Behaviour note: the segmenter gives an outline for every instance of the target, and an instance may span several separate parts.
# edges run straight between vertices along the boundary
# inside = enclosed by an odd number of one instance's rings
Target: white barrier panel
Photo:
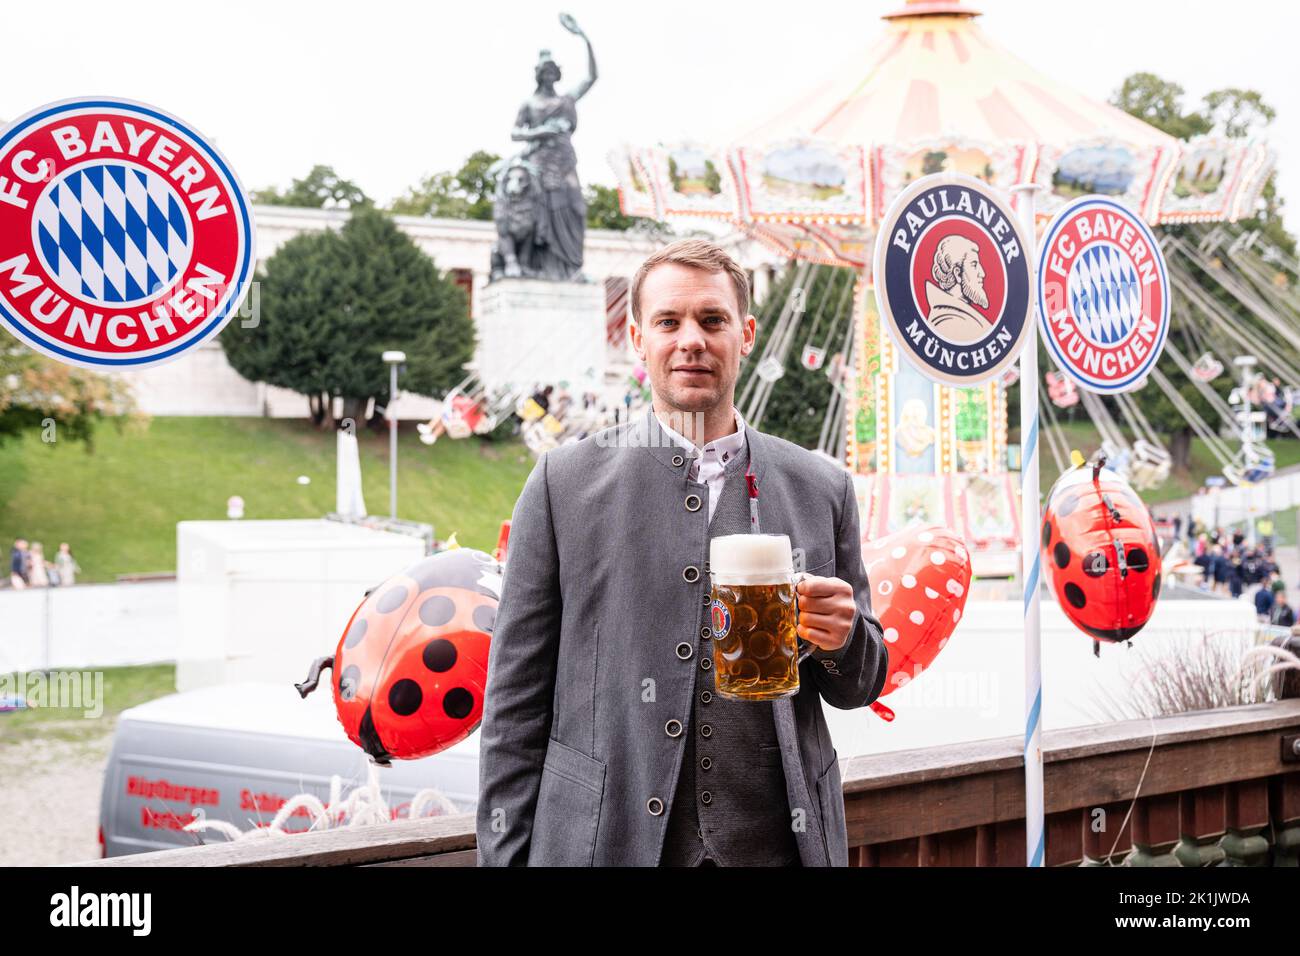
[[[1300,504],[1300,471],[1276,476],[1249,488],[1241,487],[1227,487],[1212,489],[1192,497],[1192,515],[1208,528],[1230,525],[1244,521],[1252,514],[1258,519],[1272,512],[1283,511]]]
[[[1022,734],[1024,719],[1023,643],[1020,601],[970,601],[955,633],[930,668],[912,682],[879,699],[897,714],[894,721],[886,722],[865,708],[851,711],[823,707],[839,757],[893,751]],[[1100,722],[1099,698],[1105,695],[1122,697],[1133,681],[1142,679],[1137,670],[1140,648],[1160,648],[1162,653],[1176,653],[1209,633],[1223,639],[1244,640],[1256,630],[1253,603],[1244,599],[1160,601],[1150,624],[1133,639],[1133,646],[1102,644],[1100,659],[1093,656],[1093,642],[1066,619],[1057,602],[1045,599],[1041,606],[1043,661],[1043,726],[1049,730]]]
[[[174,661],[178,650],[176,582],[154,582],[76,585],[71,587],[0,591],[0,673],[49,669],[79,669]]]

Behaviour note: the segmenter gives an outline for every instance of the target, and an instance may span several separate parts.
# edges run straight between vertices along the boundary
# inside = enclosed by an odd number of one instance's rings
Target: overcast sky
[[[287,183],[317,163],[329,164],[384,202],[432,171],[456,168],[473,149],[513,152],[508,134],[519,105],[531,93],[538,48],[550,47],[565,73],[560,87],[569,90],[585,73],[583,44],[557,24],[561,8],[573,13],[593,41],[600,79],[580,105],[576,143],[582,180],[614,184],[604,155],[619,141],[650,143],[687,137],[702,139],[765,113],[816,81],[828,68],[860,54],[885,26],[879,18],[902,0],[801,0],[783,3],[730,0],[657,0],[656,4],[582,0],[557,4],[503,0],[410,3],[258,2],[196,3],[57,0],[56,5],[7,5],[2,23],[8,43],[0,67],[0,118],[11,118],[47,101],[93,93],[118,95],[151,103],[179,116],[216,140],[248,189]],[[1127,74],[1145,69],[1185,86],[1191,104],[1212,88],[1235,86],[1258,89],[1279,113],[1267,136],[1280,155],[1280,189],[1288,201],[1288,227],[1300,230],[1300,68],[1295,47],[1300,11],[1291,3],[1119,0],[1068,3],[1027,0],[982,0],[982,25],[989,35],[1035,67],[1095,98],[1106,99]]]

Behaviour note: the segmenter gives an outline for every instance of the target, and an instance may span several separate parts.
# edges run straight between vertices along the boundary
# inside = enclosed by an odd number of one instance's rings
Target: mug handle
[[[801,664],[818,646],[801,638],[797,638],[797,647],[799,651],[796,663]],[[794,584],[796,587],[799,582],[807,573],[802,571],[796,573],[794,577]],[[796,627],[798,626],[799,618],[798,600],[796,591],[795,605],[796,619]]]

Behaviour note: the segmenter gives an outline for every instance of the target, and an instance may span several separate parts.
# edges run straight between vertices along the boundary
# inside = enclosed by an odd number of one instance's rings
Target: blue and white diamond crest
[[[117,161],[78,166],[53,181],[36,202],[33,219],[34,243],[49,273],[67,293],[107,306],[126,306],[151,298],[182,275],[191,255],[192,233],[184,205],[166,178],[151,170]]]
[[[1071,309],[1082,332],[1096,344],[1110,345],[1126,338],[1141,314],[1141,288],[1138,275],[1127,255],[1108,243],[1098,243],[1086,249],[1076,258],[1070,273],[1068,287]]]

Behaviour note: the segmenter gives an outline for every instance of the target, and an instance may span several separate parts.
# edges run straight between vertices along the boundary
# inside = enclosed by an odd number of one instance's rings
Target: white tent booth
[[[241,681],[301,681],[311,660],[332,652],[346,624],[368,590],[425,556],[427,546],[421,538],[337,521],[319,520],[182,521],[177,524],[177,574],[180,635],[177,659],[177,691]]]

